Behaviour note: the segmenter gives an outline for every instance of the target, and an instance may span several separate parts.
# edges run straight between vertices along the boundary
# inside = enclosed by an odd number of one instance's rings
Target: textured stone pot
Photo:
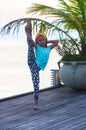
[[[68,86],[73,89],[78,90],[86,90],[86,62],[83,61],[79,62],[80,61],[74,62],[69,62],[63,61],[65,62],[60,62],[63,63],[62,67],[60,68],[59,73],[60,80],[63,80],[61,81],[65,84],[64,85]]]

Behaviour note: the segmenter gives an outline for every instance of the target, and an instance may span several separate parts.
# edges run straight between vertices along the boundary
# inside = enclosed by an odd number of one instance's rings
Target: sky
[[[0,23],[3,22],[3,24],[4,24],[14,19],[25,17],[28,17],[28,14],[25,13],[28,7],[29,7],[33,4],[31,3],[40,3],[42,4],[55,6],[56,4],[56,2],[57,0],[52,1],[54,0],[47,0],[49,1],[43,0],[35,0],[36,1],[34,2],[34,0],[4,0],[0,0]]]

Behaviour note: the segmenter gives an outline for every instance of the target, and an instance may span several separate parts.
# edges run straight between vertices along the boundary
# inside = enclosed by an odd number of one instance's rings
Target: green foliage
[[[62,61],[86,61],[86,56],[78,55],[64,55],[61,60]]]

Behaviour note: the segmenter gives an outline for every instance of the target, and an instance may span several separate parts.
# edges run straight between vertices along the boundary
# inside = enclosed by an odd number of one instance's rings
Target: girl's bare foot
[[[39,110],[39,108],[38,104],[35,104],[34,106],[34,110]]]

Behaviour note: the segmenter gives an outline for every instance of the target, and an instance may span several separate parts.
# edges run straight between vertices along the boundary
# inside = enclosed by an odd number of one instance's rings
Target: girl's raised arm
[[[48,40],[47,43],[52,43],[51,48],[52,49],[58,45],[59,41],[60,40]]]

